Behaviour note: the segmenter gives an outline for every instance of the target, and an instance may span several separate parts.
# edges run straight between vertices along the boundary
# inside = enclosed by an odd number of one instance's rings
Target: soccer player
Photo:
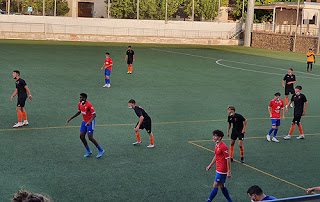
[[[134,129],[134,130],[136,134],[137,140],[138,141],[133,143],[134,146],[139,145],[142,143],[139,131],[139,129],[144,130],[142,129],[146,129],[146,130],[149,135],[150,141],[150,145],[147,146],[147,148],[154,148],[154,138],[153,134],[151,130],[151,119],[147,113],[142,107],[138,106],[135,105],[135,100],[131,99],[130,101],[129,99],[128,106],[129,108],[133,108],[137,116],[140,118]]]
[[[289,93],[291,93],[292,96],[295,92],[293,84],[296,83],[295,75],[291,72],[293,72],[293,70],[294,69],[290,68],[289,67],[288,74],[285,75],[283,79],[282,84],[283,88],[285,88],[285,103],[287,106],[288,102]],[[293,105],[290,105],[290,107],[293,107]]]
[[[262,201],[273,200],[278,199],[272,196],[269,196],[265,195],[260,187],[256,185],[254,185],[250,187],[247,192],[248,195],[251,199],[251,201]]]
[[[128,46],[128,51],[127,49],[125,60],[127,60],[128,67],[128,71],[127,74],[131,74],[133,69],[132,63],[135,62],[135,57],[134,52],[131,48],[131,46]]]
[[[17,128],[23,126],[30,124],[29,123],[27,119],[27,113],[25,109],[25,103],[27,98],[29,97],[30,100],[33,100],[30,90],[27,85],[25,81],[21,78],[20,77],[20,73],[18,70],[14,70],[13,73],[13,79],[17,80],[16,81],[16,89],[12,96],[11,97],[11,101],[13,101],[13,99],[18,93],[18,98],[16,110],[18,119],[18,123],[17,123],[12,127]],[[24,122],[22,122],[22,117],[24,120]],[[28,96],[27,94],[28,92]]]
[[[105,85],[103,87],[111,88],[109,87],[111,87],[110,82],[110,75],[112,71],[113,62],[111,58],[110,59],[110,55],[107,51],[107,53],[105,53],[105,62],[102,68],[101,69],[101,70],[105,69]]]
[[[87,151],[87,153],[83,156],[85,157],[89,157],[92,153],[92,152],[89,147],[87,141],[85,137],[86,133],[88,133],[88,137],[91,142],[96,146],[99,151],[97,158],[100,158],[103,154],[105,152],[98,143],[93,137],[93,135],[95,127],[95,122],[96,114],[94,109],[91,103],[87,101],[87,94],[81,92],[80,97],[80,101],[78,105],[78,112],[72,117],[68,120],[67,119],[67,124],[74,118],[81,114],[83,115],[83,120],[80,129],[80,138],[85,147]]]
[[[230,136],[229,131],[231,127],[232,122],[233,124],[231,138],[230,153],[231,161],[233,161],[234,145],[238,137],[239,140],[239,144],[241,159],[241,163],[244,163],[244,150],[243,145],[244,135],[246,131],[245,128],[246,130],[247,121],[242,115],[235,113],[235,107],[233,106],[229,106],[228,109],[228,127],[227,134],[228,138]]]
[[[273,131],[274,133],[272,140],[272,141],[276,142],[280,142],[279,141],[276,137],[280,123],[281,112],[282,110],[283,119],[285,119],[284,110],[284,104],[282,99],[280,99],[281,94],[278,92],[274,94],[275,98],[272,100],[270,102],[268,109],[270,115],[272,126],[267,136],[267,141],[271,142],[271,138],[270,135],[271,135]]]
[[[289,103],[289,106],[293,101],[294,103],[294,116],[290,130],[288,135],[283,138],[286,140],[292,139],[291,138],[291,136],[295,128],[295,123],[296,125],[297,123],[300,134],[301,135],[296,138],[299,139],[305,139],[302,126],[300,122],[302,115],[303,117],[306,113],[307,108],[308,104],[307,99],[305,95],[301,93],[302,87],[300,86],[296,86],[295,91],[295,95],[293,95]],[[288,112],[288,109],[286,105],[286,112]]]
[[[311,48],[310,48],[306,55],[307,55],[307,69],[306,73],[307,72],[309,71],[309,67],[310,65],[310,73],[312,73],[312,63],[315,63],[315,55]]]
[[[216,143],[215,148],[215,155],[213,159],[210,164],[205,168],[208,172],[215,163],[216,165],[216,175],[212,190],[207,202],[211,202],[214,198],[218,192],[218,188],[220,187],[225,197],[228,201],[228,202],[232,202],[228,190],[225,185],[226,179],[227,177],[231,179],[231,162],[230,158],[226,144],[222,141],[224,134],[223,132],[219,130],[215,130],[214,132],[213,130],[213,141]]]

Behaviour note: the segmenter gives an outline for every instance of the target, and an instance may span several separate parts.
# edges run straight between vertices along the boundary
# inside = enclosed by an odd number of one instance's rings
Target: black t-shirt
[[[16,82],[16,87],[18,90],[18,97],[27,97],[27,93],[25,87],[27,85],[25,81],[23,79],[19,78]]]
[[[286,84],[289,82],[296,81],[295,76],[296,75],[290,74],[292,75],[286,74],[283,79],[284,80],[286,85],[284,86],[287,88],[293,88],[293,83],[291,84]]]
[[[134,109],[137,116],[139,117],[143,116],[144,118],[144,122],[146,120],[150,120],[150,118],[146,111],[141,107],[139,106],[135,106],[135,109]]]
[[[302,115],[304,107],[304,103],[307,102],[307,99],[305,95],[304,94],[300,94],[298,95],[294,94],[291,99],[294,103],[294,114],[301,115]]]
[[[134,51],[133,50],[129,51],[131,50],[127,50],[126,54],[128,57],[128,61],[133,61]]]
[[[243,124],[244,121],[246,120],[242,115],[235,113],[234,116],[228,116],[228,120],[229,124],[233,123],[233,129],[231,129],[241,133],[244,125]]]

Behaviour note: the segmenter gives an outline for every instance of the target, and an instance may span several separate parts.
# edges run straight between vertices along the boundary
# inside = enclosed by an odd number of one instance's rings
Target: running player
[[[135,62],[135,57],[134,52],[131,48],[131,46],[128,46],[128,51],[127,49],[125,60],[127,60],[128,67],[128,71],[127,74],[131,74],[133,69],[132,63]]]
[[[315,55],[311,48],[310,48],[306,55],[307,55],[307,69],[306,73],[307,72],[309,71],[309,67],[310,65],[310,73],[312,73],[312,63],[315,63]]]
[[[139,131],[139,129],[144,130],[142,129],[146,129],[146,130],[149,135],[150,141],[150,145],[147,146],[147,148],[154,148],[154,138],[153,134],[151,130],[151,119],[147,113],[142,107],[138,106],[135,105],[135,100],[131,99],[130,101],[129,99],[128,106],[129,108],[133,108],[136,114],[140,119],[134,129],[134,130],[136,134],[137,140],[138,141],[133,143],[134,146],[139,145],[142,143]]]
[[[78,112],[72,117],[68,120],[67,121],[67,125],[73,118],[77,117],[81,112],[83,116],[83,120],[80,129],[80,138],[82,142],[87,150],[87,153],[83,156],[85,157],[89,157],[92,153],[92,152],[89,147],[87,141],[85,137],[86,133],[88,133],[88,137],[91,142],[96,146],[99,151],[97,158],[100,158],[105,151],[104,151],[98,143],[93,137],[93,135],[95,127],[95,122],[96,114],[94,109],[91,103],[87,101],[87,94],[81,92],[80,97],[80,101],[78,105]]]
[[[233,106],[229,106],[228,109],[228,128],[227,133],[228,137],[230,136],[229,133],[230,127],[231,129],[231,124],[233,123],[232,133],[231,136],[231,140],[230,151],[231,161],[233,161],[234,145],[238,137],[239,141],[239,145],[241,158],[241,163],[244,163],[244,150],[243,145],[244,135],[246,131],[245,128],[246,130],[247,121],[242,115],[235,113],[235,107]]]
[[[295,92],[293,84],[296,83],[295,75],[291,72],[293,72],[293,70],[294,69],[290,68],[289,67],[288,74],[285,75],[283,79],[282,84],[283,88],[285,88],[285,105],[289,104],[288,103],[288,98],[290,92],[292,96]],[[292,103],[290,106],[291,107],[293,107]]]
[[[222,141],[224,134],[223,132],[219,130],[215,130],[214,132],[213,130],[213,141],[216,143],[215,148],[215,155],[212,161],[206,168],[208,172],[215,163],[216,163],[216,175],[212,190],[207,202],[211,202],[214,198],[218,192],[218,188],[220,187],[225,197],[228,201],[228,202],[232,202],[228,190],[225,185],[226,179],[227,177],[231,179],[231,163],[230,158],[226,144]]]
[[[270,135],[271,135],[273,131],[274,133],[272,140],[272,141],[276,142],[280,142],[279,141],[276,137],[280,123],[281,111],[282,109],[283,119],[285,119],[284,110],[284,104],[282,99],[280,99],[281,94],[278,92],[274,94],[275,98],[272,100],[270,102],[268,109],[270,115],[272,126],[267,136],[267,141],[271,142],[271,138]]]
[[[111,58],[110,59],[110,55],[107,51],[107,53],[105,53],[105,62],[102,68],[101,69],[101,70],[105,69],[105,85],[103,87],[111,88],[109,87],[111,87],[110,82],[110,75],[112,71],[113,62]]]
[[[13,101],[13,99],[18,93],[18,98],[16,110],[18,119],[18,123],[17,123],[12,127],[17,128],[23,126],[30,124],[29,123],[27,119],[27,113],[24,107],[25,107],[25,102],[28,97],[29,94],[29,99],[32,100],[33,100],[30,90],[27,85],[25,81],[21,78],[20,77],[20,73],[18,70],[14,70],[13,73],[13,79],[17,80],[16,81],[16,89],[12,96],[11,97],[11,101]],[[22,122],[22,117],[24,120],[24,122]]]
[[[306,113],[306,112],[308,105],[307,99],[305,95],[303,94],[301,94],[302,87],[300,86],[296,86],[295,91],[295,95],[293,95],[290,102],[289,103],[290,105],[293,101],[294,103],[294,116],[290,130],[288,135],[283,138],[286,140],[292,139],[291,138],[291,136],[295,128],[295,123],[296,125],[297,123],[300,134],[301,135],[296,138],[299,139],[304,139],[305,137],[304,135],[302,126],[300,122],[302,115],[303,117]],[[286,112],[288,112],[288,109],[286,105]]]

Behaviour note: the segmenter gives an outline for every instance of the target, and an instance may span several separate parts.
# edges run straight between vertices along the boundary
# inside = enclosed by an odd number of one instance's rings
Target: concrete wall
[[[229,40],[228,35],[230,31],[234,32],[235,28],[240,27],[240,25],[235,23],[196,22],[171,21],[167,24],[162,21],[140,20],[122,20],[116,19],[86,18],[57,17],[47,16],[12,16],[0,15],[0,39],[16,39],[39,40],[55,40],[78,41],[116,42],[153,43],[176,44],[190,44],[213,45],[240,45],[239,40]]]

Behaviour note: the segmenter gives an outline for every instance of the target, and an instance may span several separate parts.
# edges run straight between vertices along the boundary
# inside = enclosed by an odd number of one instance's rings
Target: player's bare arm
[[[230,135],[230,133],[229,133],[231,126],[230,122],[228,125],[227,134],[228,138]]]
[[[125,57],[125,62],[127,59],[127,54]]]
[[[282,82],[282,87],[285,88],[285,84],[283,79]]]
[[[269,106],[268,109],[269,112],[270,118],[272,118],[272,110]]]
[[[96,113],[94,113],[90,120],[85,124],[85,126],[89,126],[96,117]]]
[[[287,114],[288,112],[288,106],[290,106],[292,102],[291,99],[288,104],[288,105],[285,106],[286,110],[285,110]]]
[[[33,100],[33,98],[31,94],[30,90],[27,85],[23,88],[25,88],[29,96],[29,99],[32,100]]]
[[[306,113],[307,108],[308,106],[308,102],[306,102],[305,105],[304,110],[302,115],[303,117]]]
[[[17,95],[18,91],[18,90],[17,88],[11,97],[11,101],[13,101],[13,98]]]
[[[227,160],[227,170],[228,168],[227,173],[227,177],[230,178],[231,178],[231,160],[229,157]]]
[[[283,121],[285,118],[285,116],[284,109],[282,109]]]
[[[320,187],[312,187],[314,188],[309,188],[307,189],[307,193],[310,194],[314,191],[320,191]]]
[[[246,131],[245,128],[246,130],[247,121],[246,119],[244,122],[244,124],[242,132],[244,135]]]
[[[142,116],[140,116],[140,119],[138,124],[134,130],[137,132],[138,132],[141,125],[144,119],[144,117]]]
[[[68,124],[71,120],[81,114],[81,111],[78,111],[75,115],[68,120],[67,121],[66,123]]]
[[[211,168],[216,162],[216,157],[214,157],[211,162],[206,168],[206,169],[208,172]]]
[[[104,64],[101,69],[102,71],[105,67],[105,64]]]
[[[133,55],[133,62],[135,62],[135,55]]]

